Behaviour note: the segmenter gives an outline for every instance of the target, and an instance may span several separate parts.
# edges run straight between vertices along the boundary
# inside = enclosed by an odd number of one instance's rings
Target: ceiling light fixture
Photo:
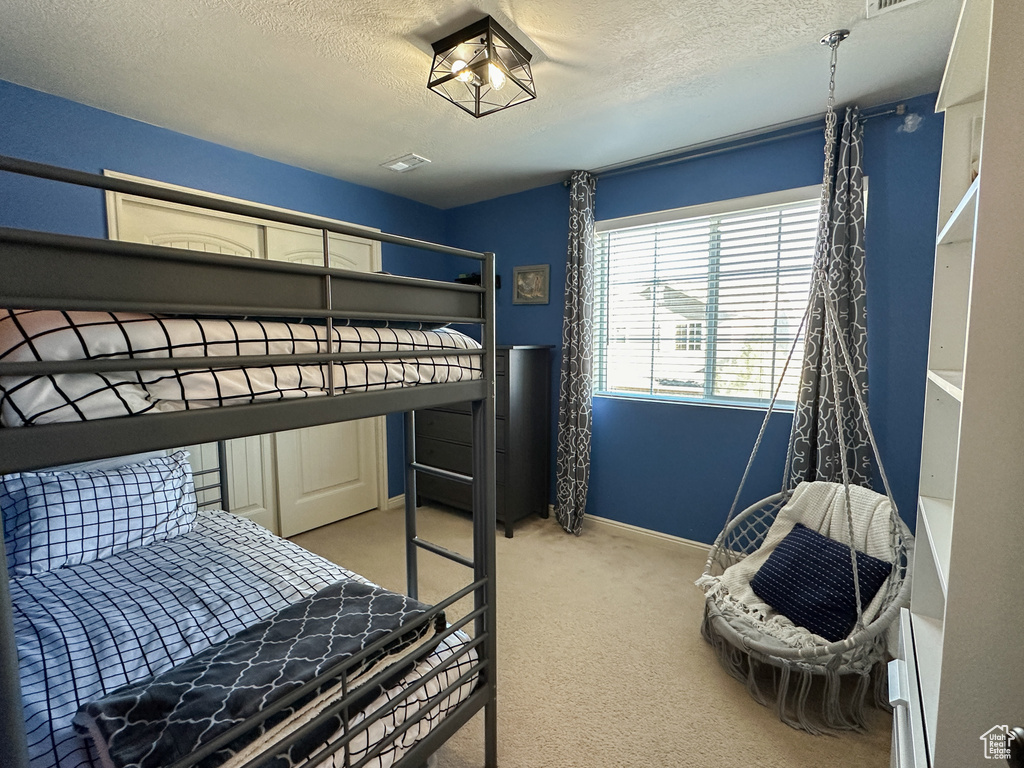
[[[530,66],[531,54],[490,16],[486,17],[438,41],[433,44],[434,59],[427,87],[477,118],[537,98]]]

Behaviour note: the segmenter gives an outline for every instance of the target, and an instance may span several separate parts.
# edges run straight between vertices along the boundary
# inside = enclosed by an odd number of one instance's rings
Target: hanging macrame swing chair
[[[834,108],[835,72],[838,45],[849,33],[840,29],[820,41],[833,49],[826,126],[826,157],[817,245],[808,306],[796,337],[800,337],[813,305],[822,306],[822,375],[831,381],[843,482],[810,481],[790,487],[793,443],[788,451],[783,490],[735,514],[739,499],[778,397],[783,369],[724,527],[711,548],[699,586],[704,590],[706,601],[702,632],[729,673],[745,683],[757,702],[776,706],[782,722],[812,733],[864,728],[864,707],[870,690],[877,705],[884,707],[884,668],[888,651],[888,631],[911,593],[908,569],[913,553],[913,537],[899,516],[868,419],[867,409],[838,317],[836,290],[829,284],[827,230],[836,124]],[[861,418],[885,489],[885,495],[850,483],[846,436],[851,418]],[[839,365],[852,378],[857,414],[845,414],[837,374]],[[796,341],[785,366],[795,354]]]

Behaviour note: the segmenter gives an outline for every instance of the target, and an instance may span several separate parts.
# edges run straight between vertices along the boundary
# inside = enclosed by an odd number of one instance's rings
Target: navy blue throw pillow
[[[832,642],[845,639],[855,625],[857,614],[852,564],[849,547],[797,523],[777,546],[751,581],[752,590],[776,611],[800,626]],[[891,572],[893,564],[857,551],[858,575],[863,608],[869,604]]]

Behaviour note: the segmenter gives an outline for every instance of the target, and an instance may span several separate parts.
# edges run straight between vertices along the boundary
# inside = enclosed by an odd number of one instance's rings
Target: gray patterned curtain
[[[594,237],[594,203],[596,178],[583,170],[572,173],[570,181],[570,206],[560,382],[556,469],[557,519],[565,530],[576,535],[581,533],[589,481],[591,429],[592,423],[592,372]]]
[[[847,108],[831,175],[832,189],[827,219],[820,227],[800,387],[790,441],[790,460],[787,476],[787,487],[793,487],[803,480],[843,481],[836,408],[840,411],[851,483],[869,487],[872,473],[871,452],[864,417],[856,403],[855,386],[867,401],[867,346],[864,232],[865,216],[863,189],[863,125],[857,108]],[[850,378],[837,345],[829,344],[824,332],[824,297],[826,293],[834,298],[841,334],[845,340],[856,376]],[[838,393],[834,388],[833,373],[838,382]]]

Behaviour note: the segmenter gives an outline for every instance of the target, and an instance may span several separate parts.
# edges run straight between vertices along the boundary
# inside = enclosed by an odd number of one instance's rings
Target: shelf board
[[[921,518],[925,524],[925,532],[935,563],[943,596],[947,594],[948,571],[950,558],[953,514],[952,500],[926,496],[920,496],[919,503]]]
[[[991,24],[991,3],[976,2],[963,4],[936,102],[936,111],[945,111],[947,108],[983,98],[985,90],[987,72],[989,28]]]
[[[977,196],[981,176],[977,176],[970,185],[962,198],[937,236],[937,245],[971,241],[974,236],[974,230],[977,206]]]
[[[959,402],[963,401],[963,370],[958,370],[928,369],[927,378]]]
[[[941,668],[943,641],[943,624],[939,620],[911,612],[911,617],[919,692],[923,713],[926,740],[929,746],[929,752],[934,753],[938,703],[941,677]]]

